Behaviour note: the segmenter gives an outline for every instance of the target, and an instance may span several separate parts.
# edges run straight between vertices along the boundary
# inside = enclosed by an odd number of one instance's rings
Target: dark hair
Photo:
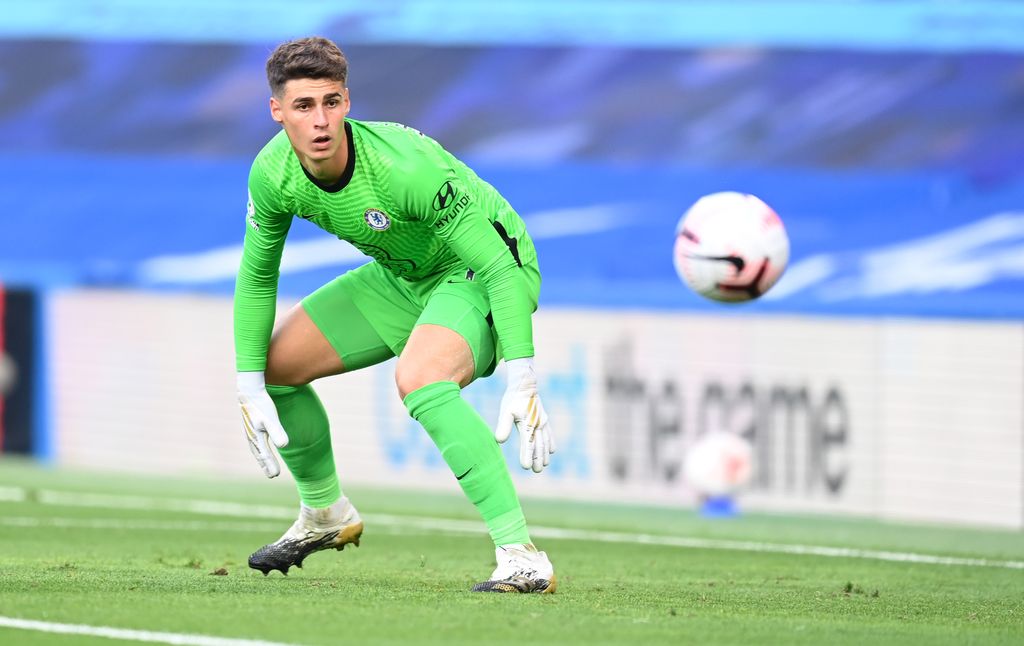
[[[297,79],[327,79],[340,82],[345,85],[347,78],[348,65],[344,54],[336,44],[326,38],[318,37],[307,37],[282,43],[273,52],[266,62],[266,71],[269,85],[273,95],[280,96],[287,81]]]

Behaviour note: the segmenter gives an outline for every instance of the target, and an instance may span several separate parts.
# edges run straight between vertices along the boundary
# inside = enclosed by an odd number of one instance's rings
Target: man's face
[[[343,132],[344,119],[350,110],[348,91],[341,82],[324,79],[297,79],[286,82],[281,97],[271,97],[270,104],[273,119],[283,126],[292,145],[300,157],[315,162],[331,159],[345,142]]]

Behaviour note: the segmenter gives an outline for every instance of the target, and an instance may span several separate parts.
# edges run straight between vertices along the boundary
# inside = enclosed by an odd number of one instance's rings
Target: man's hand
[[[288,443],[288,437],[279,420],[275,405],[266,390],[263,372],[238,372],[237,377],[238,399],[241,409],[244,427],[252,453],[268,478],[276,477],[280,472],[279,462],[270,446],[270,441],[277,447],[285,447]]]
[[[499,417],[495,431],[495,437],[500,444],[509,438],[513,425],[519,429],[521,443],[520,450],[520,463],[523,468],[539,473],[549,464],[551,454],[555,452],[556,448],[554,439],[548,428],[548,418],[537,392],[537,380],[532,358],[522,358],[506,361],[508,384],[500,406]]]

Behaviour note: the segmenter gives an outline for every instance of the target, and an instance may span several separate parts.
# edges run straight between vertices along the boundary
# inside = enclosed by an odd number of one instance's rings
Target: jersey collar
[[[335,182],[329,185],[326,185],[318,181],[304,166],[300,165],[306,177],[315,185],[322,190],[329,193],[335,193],[340,191],[346,187],[353,176],[355,160],[355,152],[352,131],[350,124],[346,119],[344,126],[346,135],[348,151],[346,166],[340,178]]]

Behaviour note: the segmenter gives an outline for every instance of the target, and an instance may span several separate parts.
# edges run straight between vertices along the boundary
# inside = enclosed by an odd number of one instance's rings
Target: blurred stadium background
[[[3,453],[27,455],[45,464],[117,472],[252,479],[260,477],[240,433],[234,400],[231,293],[243,235],[248,163],[277,128],[268,115],[263,63],[276,42],[311,33],[335,38],[349,57],[353,117],[414,125],[465,159],[523,213],[537,243],[544,279],[536,336],[544,397],[559,439],[559,454],[542,476],[514,473],[523,493],[531,497],[654,504],[691,510],[697,501],[681,474],[685,452],[700,435],[717,429],[740,434],[754,445],[755,472],[741,507],[1024,530],[1024,4],[1005,2],[731,2],[604,1],[390,2],[39,1],[6,8],[0,23],[0,327]],[[738,308],[711,304],[686,291],[673,272],[671,251],[676,220],[699,195],[721,189],[756,193],[780,212],[792,240],[790,270],[767,298]],[[343,482],[455,492],[451,476],[427,437],[404,414],[387,365],[323,382],[320,391],[332,419]],[[364,259],[311,226],[295,225],[286,251],[281,284],[282,308]],[[502,384],[493,380],[472,386],[468,396],[484,412],[496,410]]]

